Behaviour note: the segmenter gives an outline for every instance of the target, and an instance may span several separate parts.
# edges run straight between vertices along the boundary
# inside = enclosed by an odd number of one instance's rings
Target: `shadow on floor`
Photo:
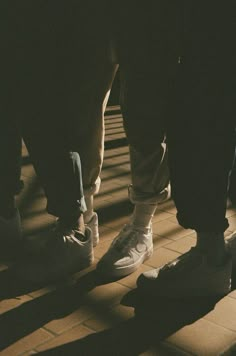
[[[136,316],[111,329],[92,334],[82,339],[39,353],[38,354],[44,356],[76,355],[93,356],[101,355],[114,356],[137,356],[149,349],[152,346],[157,346],[159,342],[186,325],[190,324],[202,317],[214,308],[217,300],[201,299],[198,298],[178,301],[163,299],[147,300],[141,299],[136,290],[129,293],[128,299],[133,299],[128,301],[135,308]],[[127,304],[127,297],[125,302]]]
[[[146,300],[140,296],[137,290],[133,290],[124,297],[121,303],[129,306],[135,309],[135,317],[127,321],[122,322],[118,325],[110,329],[92,334],[84,338],[47,351],[38,353],[42,355],[84,355],[88,356],[97,355],[121,356],[125,355],[129,356],[138,355],[156,344],[184,326],[192,323],[202,317],[213,309],[218,300],[214,299],[199,298],[180,300],[161,299],[147,297]],[[19,306],[0,315],[0,350],[3,350],[18,340],[28,335],[53,320],[64,317],[86,304],[85,300],[87,293],[99,285],[111,282],[109,281],[101,280],[95,270],[91,271],[78,279],[66,284],[57,285],[54,290],[24,303]],[[22,281],[17,282],[10,270],[0,272],[0,283],[1,287],[0,296],[0,300],[14,298],[20,295],[26,294],[39,289],[39,285],[35,286],[23,285]],[[235,289],[236,285],[234,280],[233,286]]]
[[[51,287],[56,289],[24,303],[15,308],[8,311],[0,315],[0,350],[2,350],[9,346],[13,343],[43,326],[47,323],[55,319],[62,318],[70,314],[84,304],[84,296],[98,284],[95,271],[93,271],[88,273],[77,281],[71,281],[71,286],[68,281],[63,284]],[[1,300],[5,299],[16,298],[20,295],[30,293],[44,286],[24,284],[22,281],[18,281],[10,271],[7,270],[0,273],[0,283],[1,287],[0,298]]]

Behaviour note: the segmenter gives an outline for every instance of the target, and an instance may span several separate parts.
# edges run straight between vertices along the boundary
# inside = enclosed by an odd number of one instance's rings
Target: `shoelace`
[[[130,226],[128,225],[124,227],[122,231],[114,242],[114,245],[113,245],[118,251],[123,252],[127,251],[130,247],[132,247],[137,243],[137,239],[139,231],[135,229],[131,230],[133,231],[128,231],[130,230]],[[123,236],[121,235],[124,234]]]

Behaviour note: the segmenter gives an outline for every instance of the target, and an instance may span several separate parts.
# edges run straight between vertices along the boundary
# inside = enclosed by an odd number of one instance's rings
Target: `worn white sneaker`
[[[92,217],[88,223],[86,223],[86,226],[88,226],[92,232],[93,240],[93,247],[97,246],[97,245],[99,242],[99,235],[98,220],[98,216],[96,212],[95,211]]]
[[[109,249],[99,262],[97,266],[97,271],[103,275],[111,277],[122,277],[130,274],[137,270],[140,265],[153,254],[152,228],[146,228],[140,229],[135,226],[130,224],[124,226],[124,227],[119,234],[113,241]]]
[[[92,231],[86,226],[85,236],[75,229],[70,229],[66,231],[59,226],[52,233],[44,249],[40,254],[34,255],[27,259],[20,262],[15,265],[13,270],[17,276],[19,278],[28,282],[44,283],[53,282],[57,280],[63,279],[74,273],[86,268],[90,266],[94,260],[93,249]]]
[[[22,241],[22,237],[21,222],[20,215],[18,209],[16,209],[14,216],[10,219],[6,219],[2,217],[0,217],[0,242],[1,250],[0,254],[2,259],[5,260],[11,259],[11,257],[15,257],[16,254]]]

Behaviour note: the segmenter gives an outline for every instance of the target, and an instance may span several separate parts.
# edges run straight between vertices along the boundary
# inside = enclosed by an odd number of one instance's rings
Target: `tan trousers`
[[[87,81],[89,101],[89,107],[83,107],[83,114],[79,115],[80,128],[81,136],[77,143],[78,151],[81,157],[84,191],[85,195],[97,194],[100,186],[100,174],[103,161],[104,149],[104,114],[113,80],[117,70],[118,66],[114,61],[107,60],[99,62],[96,72],[93,73],[93,77],[89,75],[90,82]],[[156,204],[161,201],[167,196],[167,192],[166,188],[169,182],[169,172],[167,160],[167,148],[164,142],[151,152],[139,152],[130,144],[131,183],[129,190],[129,198],[134,204],[140,202],[150,204]],[[136,132],[139,129],[133,124],[132,133],[132,137],[136,133],[138,138],[142,133]],[[143,140],[148,140],[148,137],[144,137]],[[129,142],[129,136],[127,132],[127,137]]]

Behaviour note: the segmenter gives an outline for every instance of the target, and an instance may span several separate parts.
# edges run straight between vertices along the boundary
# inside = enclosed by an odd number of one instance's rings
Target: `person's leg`
[[[169,175],[167,161],[167,151],[165,142],[166,120],[166,112],[168,105],[168,95],[170,83],[169,67],[171,68],[177,60],[170,63],[168,58],[164,62],[165,50],[160,42],[159,35],[154,26],[157,19],[152,17],[152,11],[146,9],[144,5],[135,6],[135,16],[133,16],[133,10],[132,6],[127,10],[131,10],[120,14],[124,28],[122,33],[119,28],[115,34],[121,73],[121,105],[124,122],[124,126],[130,147],[131,175],[132,184],[129,190],[130,200],[135,204],[134,211],[129,222],[115,239],[108,251],[99,262],[98,267],[100,272],[111,275],[120,276],[128,274],[136,270],[141,264],[146,259],[151,255],[153,248],[151,222],[158,203],[168,197],[168,191]],[[154,43],[150,43],[153,34],[157,32],[157,36]],[[140,29],[139,24],[140,20],[145,21],[145,26]],[[168,14],[165,8],[164,15]],[[165,35],[168,39],[168,30]],[[156,4],[152,3],[154,9]],[[142,246],[138,252],[140,244]],[[120,241],[122,246],[120,249]]]
[[[16,194],[20,192],[21,186],[20,176],[21,174],[21,136],[14,120],[3,118],[1,120],[1,127],[0,138],[1,144],[0,161],[2,167],[0,177],[0,216],[6,218],[6,219],[10,218],[14,215],[16,207],[14,198]]]
[[[22,110],[21,117],[22,134],[41,184],[44,189],[47,200],[47,211],[58,219],[54,229],[50,231],[45,249],[28,261],[23,261],[16,271],[21,278],[34,281],[45,282],[61,278],[90,265],[93,260],[92,235],[91,230],[84,225],[83,214],[86,210],[86,206],[83,191],[81,164],[78,152],[74,150],[72,128],[68,119],[71,112],[69,105],[69,98],[75,94],[70,86],[72,79],[68,77],[68,60],[63,43],[60,36],[61,24],[57,22],[59,13],[55,14],[46,8],[47,17],[40,19],[36,33],[39,37],[40,45],[31,56],[32,61],[27,62],[31,74],[23,85],[24,95],[21,106]],[[73,33],[69,27],[68,32],[62,34],[69,39],[68,49],[73,53],[79,49],[72,46],[73,42],[69,35]],[[70,11],[60,15],[67,25],[71,25]],[[51,46],[55,46],[49,52],[45,51]],[[42,33],[40,30],[42,22],[44,24]],[[30,49],[26,48],[26,55]]]
[[[16,271],[19,277],[25,280],[39,282],[47,282],[62,278],[89,266],[93,260],[93,237],[91,231],[84,223],[83,214],[86,210],[86,206],[83,193],[82,178],[80,158],[77,152],[70,151],[66,136],[66,125],[59,126],[56,122],[50,122],[51,115],[46,123],[42,117],[37,120],[28,120],[23,127],[23,136],[38,177],[47,197],[47,211],[58,219],[53,229],[47,233],[48,237],[43,249],[39,252],[38,256],[32,255],[29,260],[23,261],[21,265],[17,266]],[[45,120],[47,116],[45,112],[44,115]],[[60,122],[60,115],[57,116]]]
[[[87,209],[84,215],[85,223],[92,229],[94,238],[94,246],[98,243],[99,238],[98,223],[98,218],[96,212],[94,212],[94,195],[98,193],[100,185],[100,175],[104,151],[104,114],[113,80],[117,69],[117,65],[111,57],[110,33],[107,27],[107,20],[102,4],[83,4],[75,5],[76,9],[73,12],[73,19],[70,21],[73,25],[70,31],[70,52],[66,58],[67,65],[64,69],[64,79],[66,84],[65,99],[67,104],[68,110],[66,119],[70,136],[71,149],[75,152],[79,152],[81,160],[84,192]]]
[[[55,34],[51,34],[47,22],[43,29],[46,33],[45,44],[42,39],[44,32],[40,34],[40,42],[43,50],[47,45],[50,50],[49,62],[45,57],[45,52],[39,53],[34,59],[39,65],[39,76],[32,70],[37,86],[31,105],[31,112],[38,107],[38,97],[41,101],[40,106],[43,110],[39,109],[40,118],[36,118],[37,122],[26,122],[25,126],[24,135],[37,172],[45,190],[48,202],[47,207],[49,213],[59,217],[59,221],[71,226],[72,222],[76,220],[77,229],[81,230],[81,220],[77,219],[79,213],[83,213],[86,229],[90,228],[93,236],[93,245],[97,244],[99,239],[97,214],[93,210],[93,195],[98,191],[100,183],[99,178],[103,157],[104,139],[104,124],[103,115],[117,66],[111,61],[109,44],[106,33],[104,33],[99,13],[93,9],[97,6],[77,5],[72,1],[65,6],[66,11],[72,3],[74,7],[72,12],[65,12],[65,16],[59,12],[60,6],[56,14],[47,11],[51,24],[56,20],[55,30],[58,42],[55,42]],[[58,14],[62,16],[63,23],[65,23],[63,37],[59,37],[61,27],[57,24]],[[83,193],[81,170],[82,163],[85,195]],[[100,22],[97,31],[93,31],[96,21]],[[53,58],[56,58],[57,66],[52,68]],[[66,44],[68,48],[64,49],[63,38],[67,39]],[[89,209],[85,211],[85,201]],[[43,146],[41,142],[42,136],[44,141]],[[81,165],[79,157],[78,152],[81,158]]]
[[[20,215],[15,203],[15,195],[20,192],[22,185],[20,180],[21,168],[21,136],[14,120],[6,116],[6,113],[2,114],[0,136],[1,147],[0,156],[1,167],[0,178],[0,234],[1,254],[1,258],[6,259],[14,257],[20,246],[22,237]]]
[[[131,223],[135,226],[150,228],[153,216],[155,212],[157,205],[168,199],[170,197],[169,172],[167,158],[167,146],[164,142],[159,144],[157,148],[154,152],[148,153],[138,151],[130,145],[131,182],[133,183],[129,187],[129,196],[130,200],[134,205],[134,210],[131,219]]]
[[[185,35],[177,85],[176,97],[172,106],[177,114],[170,123],[168,140],[169,144],[169,157],[172,188],[172,195],[176,204],[178,222],[185,228],[193,228],[197,233],[197,246],[177,260],[162,268],[148,272],[138,279],[138,286],[142,289],[160,296],[178,297],[183,296],[220,296],[229,292],[232,263],[225,246],[224,232],[229,225],[225,216],[228,181],[228,175],[232,164],[234,151],[235,103],[235,94],[234,89],[235,72],[233,64],[235,59],[235,48],[229,48],[229,39],[233,32],[233,22],[226,8],[222,9],[215,5],[214,17],[211,16],[211,7],[208,3],[204,3],[204,11],[199,4],[188,2],[185,7]],[[203,28],[200,32],[199,22]]]
[[[81,91],[74,103],[70,104],[74,107],[74,112],[71,116],[73,137],[73,146],[74,150],[80,153],[82,167],[84,192],[87,209],[84,215],[85,223],[92,229],[94,237],[95,246],[99,241],[98,220],[97,214],[94,210],[94,196],[98,193],[100,186],[100,174],[103,161],[104,149],[104,114],[113,80],[118,66],[110,61],[108,50],[106,48],[106,53],[99,57],[95,64],[91,65],[90,61],[82,66],[78,63],[78,71],[86,71],[86,82],[80,83]],[[101,38],[100,42],[107,40]],[[109,46],[108,41],[106,46]]]
[[[22,187],[22,182],[20,181],[21,169],[21,135],[18,127],[16,118],[18,113],[16,103],[14,99],[17,91],[16,72],[15,70],[17,61],[15,57],[16,52],[15,47],[16,40],[15,33],[15,29],[11,20],[11,8],[6,0],[0,3],[0,9],[1,17],[6,20],[1,22],[0,38],[2,50],[0,72],[1,81],[0,85],[1,89],[0,116],[1,125],[0,134],[0,160],[1,164],[0,179],[0,234],[1,256],[4,258],[13,256],[13,250],[17,251],[21,238],[21,225],[19,213],[15,204],[15,195],[19,193]]]

